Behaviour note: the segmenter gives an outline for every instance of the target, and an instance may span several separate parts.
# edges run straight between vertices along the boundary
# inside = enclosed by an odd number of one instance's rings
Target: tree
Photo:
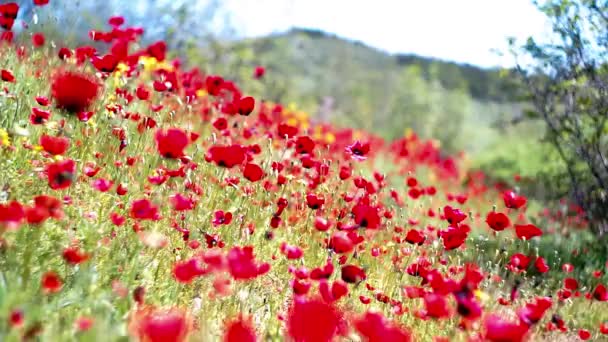
[[[523,56],[527,63],[520,63],[517,68],[518,73],[525,82],[529,91],[529,99],[535,109],[528,113],[530,117],[539,118],[546,124],[546,138],[558,153],[567,177],[554,179],[556,183],[567,182],[571,197],[585,209],[593,229],[599,236],[608,232],[608,162],[607,158],[608,138],[608,15],[608,2],[596,0],[549,0],[537,6],[550,19],[554,33],[549,43],[539,43],[530,38],[523,47]]]

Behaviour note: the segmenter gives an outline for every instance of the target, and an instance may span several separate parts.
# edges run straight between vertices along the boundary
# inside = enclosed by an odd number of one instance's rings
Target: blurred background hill
[[[172,54],[191,66],[197,66],[206,72],[219,74],[243,84],[245,90],[258,97],[287,105],[294,104],[314,119],[367,130],[387,139],[399,138],[410,130],[422,137],[436,139],[446,153],[466,153],[471,168],[484,170],[492,179],[508,181],[516,174],[531,180],[552,160],[542,140],[544,129],[540,123],[524,119],[527,105],[512,69],[482,67],[412,54],[390,53],[355,40],[345,38],[317,29],[295,27],[288,30],[251,38],[239,31],[237,22],[227,3],[219,0],[201,1],[133,0],[126,6],[123,0],[54,2],[42,9],[34,8],[29,1],[24,1],[20,15],[24,22],[42,23],[22,30],[21,39],[26,39],[34,32],[41,30],[58,45],[69,45],[78,42],[91,42],[87,34],[90,28],[104,29],[107,18],[120,13],[130,23],[141,26],[145,29],[143,45],[160,40],[166,41]],[[253,80],[251,76],[255,66],[263,66],[267,71],[262,81]],[[104,44],[97,46],[103,51]]]

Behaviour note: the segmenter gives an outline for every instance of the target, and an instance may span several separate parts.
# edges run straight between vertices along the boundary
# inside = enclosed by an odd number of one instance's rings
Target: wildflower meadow
[[[406,129],[402,137],[389,142],[373,132],[323,122],[295,107],[252,96],[247,87],[172,57],[165,41],[141,44],[145,31],[116,16],[108,19],[104,30],[89,32],[91,45],[65,46],[38,33],[18,42],[13,25],[20,8],[15,2],[0,5],[1,44],[0,135],[0,341],[8,341],[428,341],[553,341],[608,340],[608,296],[605,258],[591,267],[564,259],[573,255],[584,258],[589,251],[575,246],[565,252],[555,246],[583,237],[588,223],[583,209],[568,201],[559,204],[568,210],[559,213],[532,201],[519,191],[516,174],[510,183],[497,182],[468,167],[467,155],[445,152],[439,143]],[[248,84],[263,83],[271,70],[260,64],[250,68]],[[35,6],[45,6],[49,0],[34,0]]]

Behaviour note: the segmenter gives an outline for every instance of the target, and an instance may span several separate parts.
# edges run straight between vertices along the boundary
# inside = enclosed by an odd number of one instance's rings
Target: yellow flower
[[[163,69],[170,72],[174,71],[174,66],[169,63],[165,61],[161,61],[163,62],[158,63],[156,69]]]
[[[159,62],[155,57],[147,56],[140,56],[138,62],[143,65],[145,71],[151,71],[155,70],[162,69],[169,71],[173,71],[174,69],[173,65],[165,61]]]
[[[10,146],[10,138],[7,131],[1,128],[0,129],[0,146]]]
[[[287,120],[287,124],[291,126],[297,126],[298,122],[297,119],[292,117]]]
[[[199,89],[198,91],[197,89],[196,96],[199,97],[203,97],[207,95],[208,94],[206,90],[204,89]]]
[[[329,132],[325,134],[325,139],[326,143],[331,144],[335,142],[336,138],[334,134],[330,132]]]
[[[404,137],[409,138],[412,136],[413,132],[412,128],[409,128],[409,127],[404,130]]]
[[[124,72],[126,72],[129,68],[126,64],[121,62],[121,63],[118,64],[114,72],[114,75],[117,77],[121,76]]]
[[[302,111],[299,111],[295,113],[295,116],[298,120],[303,121],[307,121],[308,119],[308,114],[306,112]]]
[[[478,289],[479,290],[475,290],[474,293],[475,297],[482,302],[485,302],[490,299],[489,295],[482,291]]]
[[[154,70],[158,62],[156,59],[156,58],[148,56],[141,56],[140,58],[139,56],[138,62],[143,65],[145,71],[150,71]]]

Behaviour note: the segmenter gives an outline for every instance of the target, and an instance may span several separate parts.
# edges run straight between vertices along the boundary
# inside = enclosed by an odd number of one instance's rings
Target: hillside
[[[476,100],[487,101],[508,102],[517,99],[516,90],[511,79],[501,77],[501,69],[487,69],[468,64],[463,64],[411,54],[399,54],[393,55],[366,45],[362,42],[345,39],[324,31],[302,28],[296,28],[287,32],[257,39],[254,43],[256,54],[269,55],[286,52],[284,45],[292,49],[289,55],[284,55],[288,66],[299,75],[305,73],[310,66],[314,65],[326,72],[340,73],[347,70],[351,75],[355,68],[362,71],[380,72],[386,76],[397,72],[404,67],[415,65],[421,67],[423,76],[427,81],[436,80],[447,90],[466,89]],[[294,59],[294,54],[300,58]],[[341,68],[335,70],[336,65]]]
[[[252,65],[263,65],[267,71],[264,81],[257,94],[269,100],[285,103],[297,103],[300,108],[323,120],[329,120],[339,125],[356,127],[372,131],[385,138],[390,139],[403,135],[404,129],[411,128],[423,137],[438,139],[447,150],[477,153],[491,147],[504,132],[499,124],[521,114],[521,106],[514,101],[518,97],[511,79],[500,77],[501,70],[489,70],[469,65],[465,65],[412,55],[392,55],[359,42],[347,40],[321,31],[306,29],[294,29],[284,33],[236,42],[222,56],[235,55],[240,64],[209,62],[217,71],[244,83],[249,78]],[[250,56],[249,63],[243,63],[245,55]],[[225,69],[217,69],[219,63],[225,65]],[[246,71],[238,70],[244,66]]]

